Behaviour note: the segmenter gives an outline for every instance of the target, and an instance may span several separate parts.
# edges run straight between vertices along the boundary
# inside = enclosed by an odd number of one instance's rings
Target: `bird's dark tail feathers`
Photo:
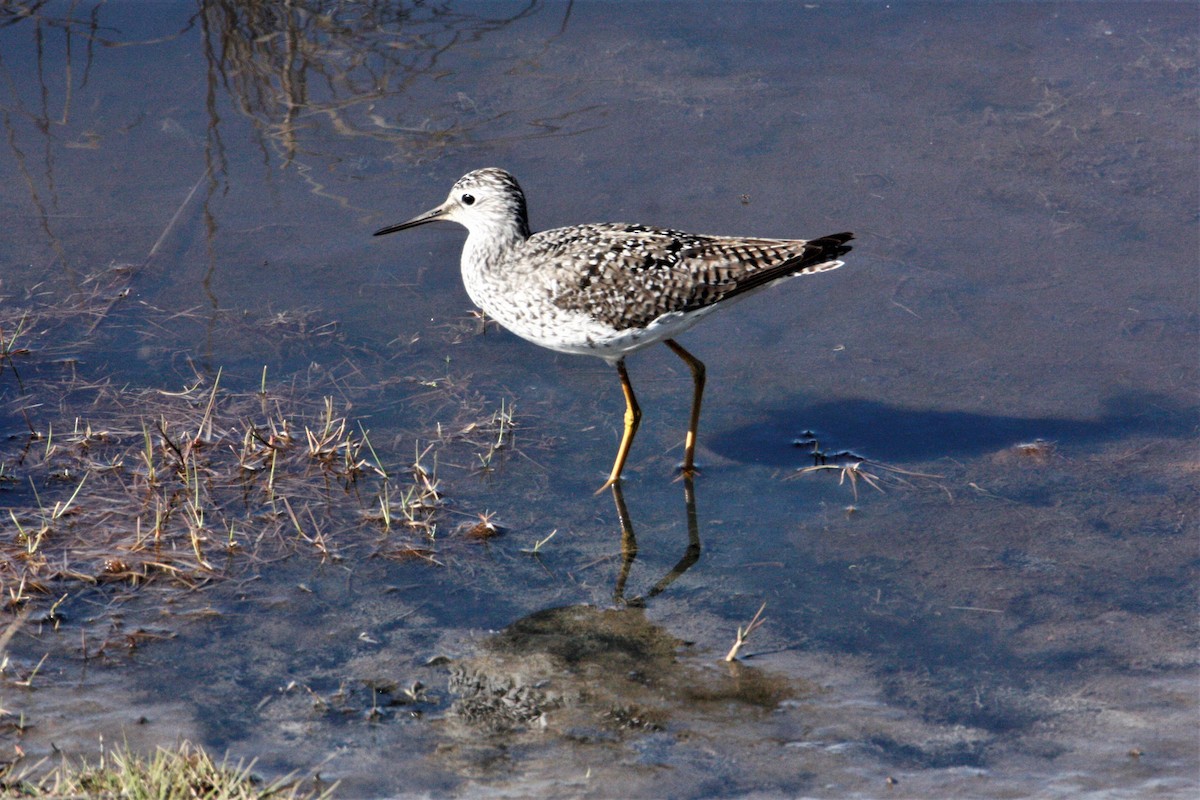
[[[840,257],[851,251],[852,247],[846,243],[854,238],[851,232],[843,232],[807,241],[801,254],[777,265],[751,273],[738,281],[736,288],[722,297],[723,299],[755,290],[785,278],[808,273],[825,271],[841,266]]]

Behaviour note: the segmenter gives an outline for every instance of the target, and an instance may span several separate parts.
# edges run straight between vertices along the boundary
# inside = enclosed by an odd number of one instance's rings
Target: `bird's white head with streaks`
[[[499,248],[523,241],[530,235],[524,194],[515,178],[505,170],[494,168],[485,168],[468,173],[455,183],[446,200],[440,205],[403,223],[379,229],[374,235],[383,235],[439,220],[455,222],[467,228],[471,238],[492,243]]]

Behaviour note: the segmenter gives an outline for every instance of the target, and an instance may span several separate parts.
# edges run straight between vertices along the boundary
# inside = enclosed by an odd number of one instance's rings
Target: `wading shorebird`
[[[826,271],[842,266],[853,234],[845,232],[810,240],[790,240],[700,235],[636,224],[586,224],[530,233],[525,197],[515,178],[504,170],[488,167],[460,177],[443,203],[403,223],[375,231],[377,237],[438,220],[457,222],[469,230],[460,261],[466,291],[475,305],[515,335],[555,351],[600,357],[617,369],[626,403],[623,434],[612,469],[601,490],[619,481],[642,415],[624,364],[626,356],[661,340],[689,366],[694,386],[682,471],[694,475],[694,453],[705,378],[705,365],[673,339],[713,311],[735,299],[795,276]]]

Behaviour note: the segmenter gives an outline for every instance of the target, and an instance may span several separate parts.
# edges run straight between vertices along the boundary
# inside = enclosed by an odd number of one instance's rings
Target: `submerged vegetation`
[[[511,404],[504,399],[497,410],[449,379],[411,379],[422,396],[436,400],[440,419],[424,422],[410,443],[390,441],[381,449],[362,420],[353,419],[345,385],[320,377],[271,386],[265,367],[256,387],[230,388],[223,372],[195,369],[188,385],[140,387],[82,377],[74,356],[60,357],[51,342],[68,340],[70,320],[88,319],[77,309],[7,305],[0,306],[0,404],[5,437],[0,443],[0,604],[10,612],[38,608],[33,620],[57,624],[56,609],[75,587],[121,583],[134,588],[154,579],[192,588],[225,573],[228,568],[288,553],[307,553],[328,561],[340,560],[343,547],[367,548],[367,555],[405,558],[417,555],[433,564],[440,532],[451,515],[476,516],[448,508],[440,474],[447,460],[457,472],[482,473],[492,470],[511,445],[515,423]]]
[[[281,558],[309,558],[325,563],[380,557],[434,569],[452,563],[454,547],[500,532],[491,515],[451,506],[443,480],[487,475],[512,451],[516,422],[511,401],[489,402],[447,367],[436,377],[368,378],[372,356],[338,342],[333,323],[281,325],[281,314],[221,320],[229,336],[265,337],[336,357],[357,383],[332,370],[308,368],[272,382],[267,367],[255,374],[236,374],[185,360],[186,376],[134,378],[120,366],[107,366],[96,355],[117,359],[130,345],[114,342],[109,331],[124,321],[112,309],[112,269],[62,297],[44,287],[21,298],[0,296],[0,668],[0,686],[24,692],[52,683],[62,661],[103,663],[136,650],[143,642],[177,636],[175,621],[219,612],[206,608],[127,619],[120,609],[133,597],[159,591],[165,603],[223,580],[253,580]],[[110,749],[98,763],[31,764],[19,744],[38,722],[0,702],[0,732],[17,744],[0,759],[0,796],[219,797],[328,796],[328,789],[253,780],[248,767],[221,765],[197,748],[162,749],[147,757]],[[355,411],[364,396],[403,396],[411,427],[380,442]],[[181,336],[195,318],[143,307],[141,324]]]
[[[235,374],[186,361],[187,377],[132,379],[121,366],[91,365],[108,345],[109,291],[93,289],[55,300],[52,289],[21,297],[0,296],[0,687],[25,694],[53,683],[64,662],[103,663],[121,659],[149,640],[174,638],[179,621],[221,612],[204,606],[125,618],[126,601],[154,590],[150,606],[226,581],[251,581],[284,557],[334,563],[345,558],[415,561],[417,570],[454,564],[456,548],[501,533],[490,512],[457,507],[446,497],[445,481],[491,474],[514,449],[515,412],[507,397],[494,404],[443,365],[436,377],[366,378],[373,355],[347,349],[330,334],[335,324],[285,325],[282,314],[228,320],[228,336],[268,336],[337,358],[359,381],[352,386],[344,373],[310,367],[273,382],[266,367],[257,374]],[[60,764],[24,756],[25,738],[43,719],[0,701],[0,796],[80,796],[245,798],[331,796],[332,788],[313,781],[258,781],[248,766],[228,765],[187,744],[142,756],[129,748],[103,751],[98,760],[62,759]],[[376,435],[356,411],[364,397],[402,398],[404,431]],[[186,314],[169,314],[176,334],[193,321]],[[168,314],[149,309],[149,327],[159,327]],[[170,356],[158,348],[148,356],[153,367]],[[403,697],[420,697],[418,684]]]

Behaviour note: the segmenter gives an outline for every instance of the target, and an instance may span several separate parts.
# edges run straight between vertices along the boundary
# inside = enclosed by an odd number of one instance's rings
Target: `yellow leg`
[[[635,435],[641,419],[641,411],[633,390],[622,358],[616,364],[626,402],[626,410],[624,418],[624,430],[614,465],[607,481],[597,490],[596,494],[615,484],[620,480],[621,474]]]
[[[682,468],[683,475],[689,477],[695,475],[694,455],[702,398],[705,382],[705,365],[672,339],[667,339],[663,342],[674,351],[688,366],[693,376],[694,390],[689,426],[685,441],[684,461]]]

